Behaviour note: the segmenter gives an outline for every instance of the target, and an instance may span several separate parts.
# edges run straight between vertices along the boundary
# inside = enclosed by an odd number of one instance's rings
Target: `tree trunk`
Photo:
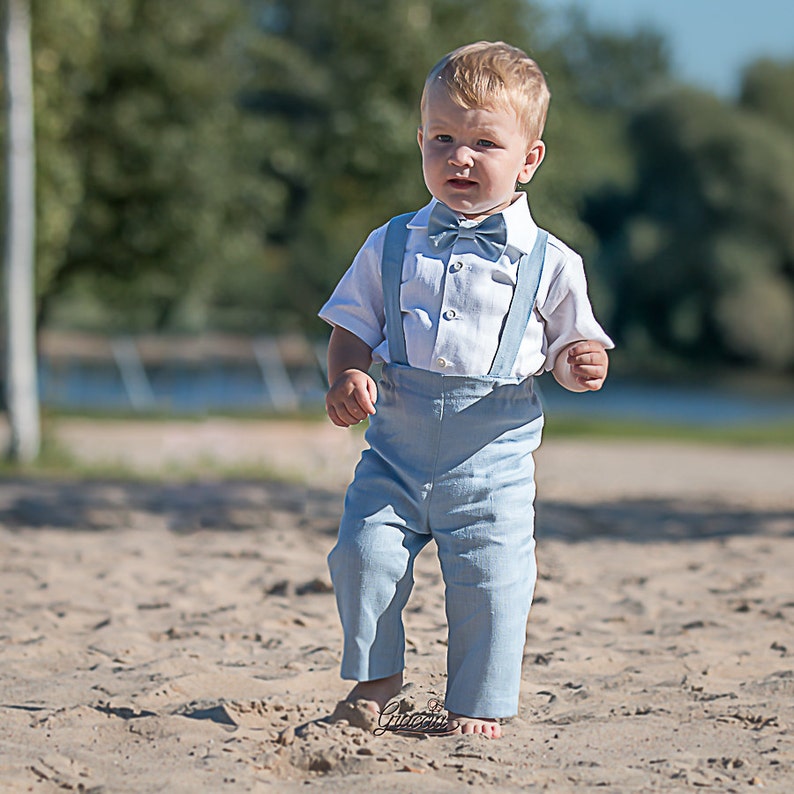
[[[10,457],[18,462],[31,462],[38,456],[40,445],[40,427],[35,330],[34,264],[35,253],[35,169],[30,14],[29,0],[7,0],[4,36],[5,68],[7,99],[6,162],[5,298],[6,340],[6,401],[11,432]]]

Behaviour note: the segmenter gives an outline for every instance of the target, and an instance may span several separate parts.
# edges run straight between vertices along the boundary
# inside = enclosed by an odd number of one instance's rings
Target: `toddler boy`
[[[418,136],[425,182],[433,198],[425,208],[399,217],[372,232],[319,315],[333,326],[329,344],[327,413],[336,426],[348,427],[370,417],[367,444],[346,497],[338,540],[328,559],[345,637],[341,676],[357,682],[342,705],[378,713],[402,689],[405,639],[401,615],[412,588],[414,557],[432,539],[436,543],[445,585],[448,636],[446,705],[450,730],[500,737],[500,719],[516,714],[527,623],[536,576],[533,505],[535,493],[533,453],[540,443],[544,416],[532,382],[545,368],[570,391],[600,390],[607,373],[610,340],[592,315],[581,257],[533,222],[524,192],[516,192],[517,183],[528,183],[545,157],[542,135],[550,96],[539,66],[522,51],[504,43],[478,42],[450,52],[431,70],[424,87]],[[372,361],[384,364],[378,384],[368,373]]]

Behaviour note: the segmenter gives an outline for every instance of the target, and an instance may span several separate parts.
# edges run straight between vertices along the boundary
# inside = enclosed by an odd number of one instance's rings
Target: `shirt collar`
[[[507,244],[523,253],[529,253],[533,247],[537,234],[538,228],[531,216],[526,193],[520,191],[517,199],[508,207],[502,211],[507,230]],[[427,229],[430,213],[438,200],[434,199],[416,213],[407,225],[409,229]]]

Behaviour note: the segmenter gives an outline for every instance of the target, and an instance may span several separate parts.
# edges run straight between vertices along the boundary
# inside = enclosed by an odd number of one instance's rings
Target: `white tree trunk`
[[[34,264],[35,259],[35,169],[30,14],[29,0],[7,0],[4,36],[7,113],[6,171],[7,177],[5,247],[6,388],[6,399],[11,436],[10,457],[20,462],[30,462],[38,456],[40,445],[40,427],[35,330]]]

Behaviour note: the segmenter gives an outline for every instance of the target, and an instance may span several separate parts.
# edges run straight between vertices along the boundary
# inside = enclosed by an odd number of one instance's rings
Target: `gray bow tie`
[[[428,224],[428,236],[431,249],[437,253],[451,247],[460,238],[473,240],[485,259],[496,261],[506,248],[506,225],[502,213],[489,216],[480,223],[473,221],[459,218],[443,203],[437,202],[431,212]]]

